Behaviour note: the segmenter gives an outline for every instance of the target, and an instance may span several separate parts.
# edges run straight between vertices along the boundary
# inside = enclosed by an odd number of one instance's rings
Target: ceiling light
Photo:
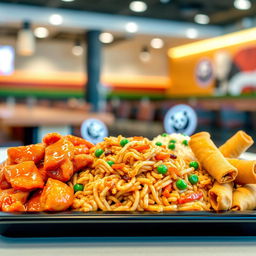
[[[38,38],[44,38],[48,37],[49,33],[48,29],[44,27],[37,27],[34,31],[34,35]]]
[[[208,15],[202,14],[196,14],[194,18],[194,21],[199,24],[208,24],[210,21],[210,19]]]
[[[162,39],[160,38],[153,38],[150,43],[151,47],[157,49],[159,49],[163,47],[164,43]]]
[[[112,34],[107,32],[104,32],[99,35],[99,40],[103,43],[107,44],[113,42],[114,38]]]
[[[63,23],[63,19],[61,15],[57,14],[54,14],[50,16],[49,21],[52,25],[61,25]]]
[[[246,10],[250,9],[252,4],[251,3],[249,0],[235,0],[234,3],[234,7],[240,10]]]
[[[31,26],[30,22],[24,20],[22,28],[18,33],[17,40],[17,53],[22,56],[31,56],[35,51],[35,39],[33,34],[31,30]]]
[[[64,2],[73,2],[75,0],[61,0]]]
[[[252,28],[252,29],[243,30],[241,31],[228,34],[216,37],[210,39],[200,40],[199,41],[180,46],[172,48],[168,51],[168,54],[170,58],[180,58],[193,55],[200,54],[202,57],[203,53],[214,51],[227,48],[228,47],[238,46],[246,43],[248,46],[249,42],[251,44],[255,42],[256,40],[256,28]]]
[[[138,30],[138,25],[134,22],[128,22],[125,26],[126,31],[130,33],[136,33]]]
[[[83,50],[82,46],[81,46],[75,45],[77,46],[73,46],[72,51],[72,53],[76,56],[81,56],[83,54]]]
[[[145,2],[141,1],[132,1],[129,6],[130,10],[131,10],[135,12],[143,12],[147,10],[147,4]]]
[[[81,56],[83,53],[83,48],[81,44],[81,41],[80,40],[76,40],[73,47],[72,48],[72,53],[76,56]]]
[[[194,39],[198,37],[198,31],[197,30],[193,28],[190,28],[186,30],[186,37],[192,39]]]
[[[151,57],[151,52],[150,54],[149,50],[147,46],[143,46],[145,47],[142,47],[139,57],[142,62],[146,62],[150,61]]]

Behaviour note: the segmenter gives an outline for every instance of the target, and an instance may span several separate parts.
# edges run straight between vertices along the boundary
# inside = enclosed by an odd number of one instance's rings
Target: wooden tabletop
[[[114,120],[114,116],[110,113],[95,113],[79,110],[65,109],[49,107],[35,106],[32,108],[27,107],[26,105],[18,104],[12,107],[9,107],[5,104],[0,104],[0,122],[2,125],[14,127],[26,127],[47,126],[51,126],[66,125],[77,126],[81,125],[83,121],[90,118],[94,118],[98,119],[102,121],[108,125],[112,124]]]

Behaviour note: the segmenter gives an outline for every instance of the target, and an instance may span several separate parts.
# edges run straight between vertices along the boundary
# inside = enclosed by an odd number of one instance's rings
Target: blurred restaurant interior
[[[166,112],[173,106],[180,104],[190,105],[197,113],[198,123],[195,131],[205,130],[211,132],[213,139],[220,144],[236,131],[242,129],[248,132],[255,140],[256,118],[256,17],[256,0],[145,0],[141,1],[121,0],[0,0],[0,146],[5,147],[28,144],[39,140],[45,132],[56,131],[80,135],[81,125],[85,119],[94,118],[101,120],[108,126],[109,135],[142,136],[152,138],[164,132],[163,122]],[[256,147],[250,150],[256,152]]]

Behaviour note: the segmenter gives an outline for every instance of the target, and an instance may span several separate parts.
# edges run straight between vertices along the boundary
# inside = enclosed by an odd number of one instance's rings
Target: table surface
[[[91,237],[85,238],[7,238],[0,236],[0,254],[6,256],[24,256],[32,256],[60,255],[64,256],[69,255],[81,256],[88,255],[96,256],[105,255],[107,256],[124,255],[130,256],[131,255],[147,256],[152,255],[169,255],[196,256],[200,255],[207,256],[212,256],[219,255],[228,256],[255,255],[256,247],[256,237],[128,237],[124,238],[120,237],[114,237],[104,238],[100,237],[94,238]]]
[[[60,255],[64,256],[69,255],[82,256],[86,255],[99,256],[103,254],[112,256],[128,255],[126,256],[135,255],[143,256],[156,255],[169,255],[196,256],[200,255],[209,256],[213,256],[217,255],[224,256],[239,256],[243,254],[246,255],[256,255],[256,237],[123,237],[112,237],[104,238],[100,237],[56,238],[7,238],[0,235],[0,255],[9,256],[27,256],[34,255],[32,256]],[[0,161],[6,159],[6,148],[0,148]],[[256,154],[250,153],[246,153],[242,156],[247,159],[256,159]]]
[[[109,113],[96,113],[88,112],[80,110],[74,110],[49,107],[37,106],[30,108],[23,104],[17,104],[14,106],[8,108],[6,104],[0,104],[0,120],[3,125],[11,127],[29,127],[40,126],[63,125],[70,125],[77,126],[81,125],[84,120],[91,118],[95,118],[100,120],[107,124],[112,124],[114,120],[114,116]]]

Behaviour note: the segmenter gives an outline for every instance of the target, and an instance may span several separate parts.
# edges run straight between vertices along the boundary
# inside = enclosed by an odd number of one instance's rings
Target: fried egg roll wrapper
[[[249,135],[242,131],[239,131],[229,139],[221,146],[220,145],[219,149],[224,156],[227,157],[232,158],[236,158],[238,157],[250,147],[254,142],[252,138]]]
[[[211,176],[215,178],[220,184],[232,182],[236,177],[238,173],[238,170],[228,162],[219,150],[212,141],[209,133],[205,132],[201,132],[192,136],[189,144],[193,152],[198,160],[201,164]]]
[[[256,161],[252,160],[247,160],[235,159],[227,158],[227,159],[231,165],[232,165],[238,169],[238,174],[235,180],[235,183],[242,184],[256,184]]]
[[[210,203],[214,210],[217,211],[222,211],[231,209],[232,203],[233,183],[231,182],[232,183],[221,184],[216,181],[215,182],[213,186],[209,191],[209,197]]]
[[[237,188],[233,193],[233,197],[232,210],[241,211],[252,210],[256,208],[256,184],[248,184],[244,186]]]

